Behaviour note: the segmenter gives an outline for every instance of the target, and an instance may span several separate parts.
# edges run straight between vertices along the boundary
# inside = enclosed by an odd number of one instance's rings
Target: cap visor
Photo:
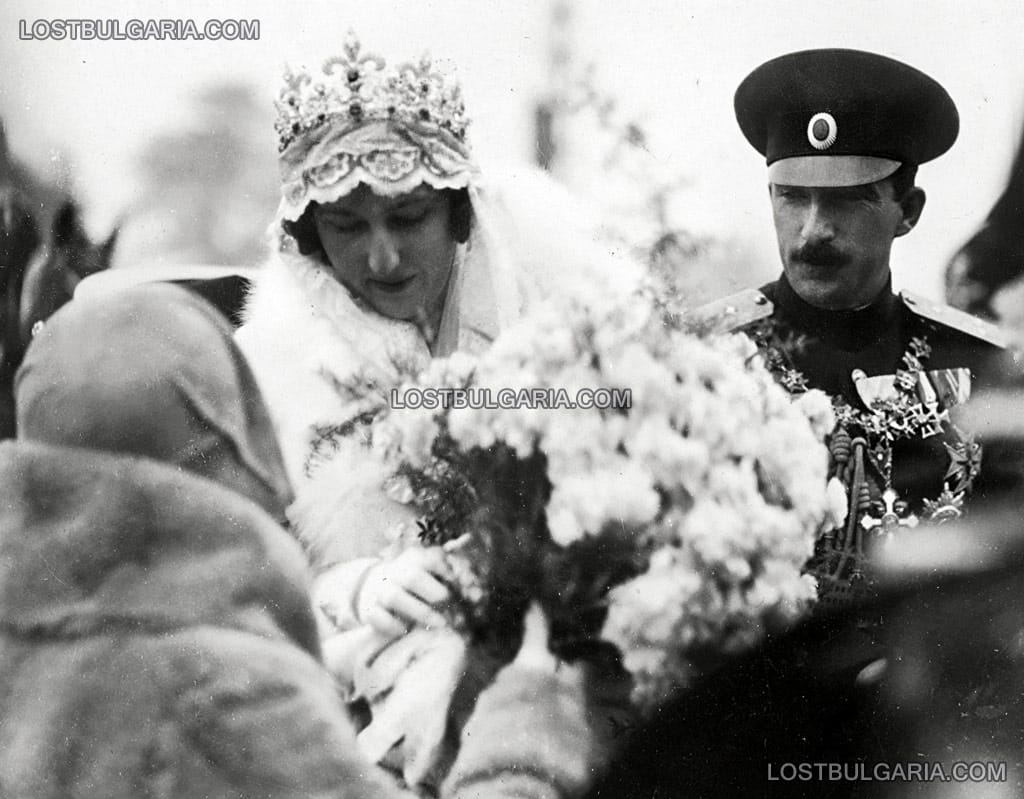
[[[768,169],[770,182],[777,184],[810,187],[839,187],[869,184],[892,175],[901,165],[899,161],[869,156],[845,155],[803,156],[781,159],[771,164]]]

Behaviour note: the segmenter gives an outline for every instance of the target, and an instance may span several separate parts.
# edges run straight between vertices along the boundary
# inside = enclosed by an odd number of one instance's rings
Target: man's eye
[[[849,204],[856,203],[868,203],[873,202],[877,199],[872,193],[860,191],[862,192],[853,192],[845,193],[839,196],[838,200]]]

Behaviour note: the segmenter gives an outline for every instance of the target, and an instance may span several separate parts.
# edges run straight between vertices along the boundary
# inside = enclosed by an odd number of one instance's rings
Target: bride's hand
[[[451,577],[441,549],[437,547],[411,547],[393,559],[383,561],[370,568],[365,577],[357,599],[356,608],[359,619],[382,633],[392,636],[402,635],[412,626],[435,628],[446,625],[445,617],[436,609],[450,599],[450,591],[444,581]]]

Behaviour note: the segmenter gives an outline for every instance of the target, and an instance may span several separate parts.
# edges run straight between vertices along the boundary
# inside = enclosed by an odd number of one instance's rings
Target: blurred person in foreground
[[[313,596],[323,615],[326,654],[348,699],[369,713],[359,741],[368,757],[393,769],[403,782],[429,793],[436,789],[456,752],[458,731],[494,664],[471,667],[463,639],[447,625],[445,612],[451,598],[448,568],[441,547],[418,545],[415,511],[386,493],[386,467],[369,450],[366,429],[389,392],[437,358],[480,353],[530,306],[554,292],[627,291],[638,274],[595,244],[595,233],[556,190],[521,174],[514,185],[497,186],[484,177],[467,140],[468,122],[459,85],[429,60],[395,66],[365,52],[351,34],[342,52],[312,72],[288,72],[277,106],[282,198],[272,230],[274,253],[255,279],[236,338],[252,366],[273,419],[296,495],[287,516],[318,574]]]
[[[180,287],[151,285],[71,304],[56,314],[35,338],[18,378],[19,438],[0,445],[0,794],[6,797],[109,799],[140,797],[380,798],[407,795],[378,780],[378,770],[358,753],[354,728],[323,665],[308,589],[310,574],[299,546],[278,524],[292,495],[264,407],[248,367],[231,339],[229,325],[213,307]],[[500,796],[513,787],[517,796],[559,797],[577,794],[584,780],[574,735],[586,721],[577,668],[558,668],[547,650],[544,620],[535,616],[518,656],[480,699],[487,712],[466,730],[473,740],[460,759],[447,797]]]
[[[18,439],[0,445],[0,792],[4,797],[310,797],[380,797],[393,795],[369,774],[373,769],[358,754],[354,731],[320,658],[320,645],[308,591],[310,578],[302,551],[279,525],[292,495],[273,432],[250,371],[231,338],[230,327],[211,306],[179,287],[152,285],[65,307],[34,338],[17,379]]]
[[[967,400],[975,389],[1003,381],[1011,368],[1000,329],[966,314],[905,292],[894,294],[889,260],[894,240],[913,231],[925,206],[925,191],[914,184],[918,165],[944,154],[958,137],[959,117],[952,99],[936,81],[911,66],[876,54],[852,50],[828,49],[789,53],[759,66],[741,83],[735,95],[735,113],[746,139],[767,159],[769,192],[783,272],[777,281],[708,305],[701,312],[719,328],[747,332],[755,341],[780,383],[793,394],[820,388],[832,397],[839,422],[830,439],[831,475],[840,479],[848,498],[847,524],[821,537],[811,569],[818,580],[822,604],[842,606],[871,595],[873,550],[921,522],[961,518],[971,494],[984,494],[991,476],[976,438],[951,420],[949,411]]]

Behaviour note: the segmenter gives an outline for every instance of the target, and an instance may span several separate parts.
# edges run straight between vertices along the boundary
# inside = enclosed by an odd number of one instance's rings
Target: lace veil
[[[459,246],[433,351],[434,356],[446,356],[458,349],[474,349],[473,342],[493,340],[497,333],[515,322],[526,309],[553,291],[576,293],[617,280],[625,289],[638,278],[637,272],[603,244],[598,226],[550,179],[526,168],[511,174],[482,173],[466,139],[467,122],[458,83],[434,68],[430,59],[389,69],[380,57],[362,54],[358,42],[350,36],[343,56],[326,61],[319,75],[288,72],[278,103],[282,197],[273,227],[279,249],[295,252],[295,241],[284,231],[284,222],[298,220],[311,202],[328,203],[345,196],[363,182],[381,196],[396,196],[424,183],[438,189],[467,189],[473,211],[469,242]]]

